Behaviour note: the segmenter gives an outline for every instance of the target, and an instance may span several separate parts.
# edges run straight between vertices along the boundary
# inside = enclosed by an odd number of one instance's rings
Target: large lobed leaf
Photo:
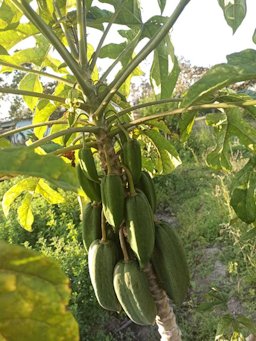
[[[159,156],[159,160],[161,164],[161,169],[160,169],[162,174],[168,174],[172,172],[177,166],[181,164],[181,161],[177,151],[176,150],[173,144],[162,135],[158,130],[152,129],[153,130],[148,130],[143,132],[151,141],[154,145],[157,151]]]
[[[247,223],[253,223],[256,219],[256,156],[250,159],[246,165],[237,173],[233,182],[233,189],[231,195],[231,204],[237,215],[240,219]]]
[[[228,62],[225,64],[219,64],[214,66],[204,74],[202,78],[191,86],[185,95],[180,107],[186,108],[195,105],[217,101],[225,100],[226,99],[216,96],[217,91],[237,82],[256,79],[256,50],[248,49],[237,53],[232,54],[227,57]],[[185,141],[188,137],[192,129],[196,115],[198,114],[198,111],[191,111],[187,112],[185,110],[179,123],[182,141]],[[253,112],[255,107],[253,107],[246,109]],[[230,98],[226,100],[230,103]],[[231,102],[235,102],[232,99]]]
[[[14,201],[24,192],[26,193],[18,209],[18,218],[20,225],[28,231],[32,231],[32,225],[34,221],[34,218],[31,205],[34,194],[39,194],[46,199],[49,203],[54,204],[64,203],[64,198],[60,193],[53,189],[48,185],[44,179],[28,177],[19,181],[6,192],[3,197],[2,204],[4,215],[8,216],[10,208],[11,208]]]
[[[209,100],[209,96],[210,96],[218,90],[223,88],[234,83],[247,80],[256,79],[256,50],[251,49],[247,49],[238,53],[235,53],[227,56],[228,63],[224,64],[219,64],[214,66],[208,71],[204,74],[202,78],[190,87],[185,96],[182,103],[182,107],[188,107],[192,105],[202,103]]]
[[[56,262],[32,250],[19,246],[10,245],[5,242],[0,241],[0,331],[0,340],[18,341],[75,341],[79,339],[78,325],[71,313],[67,309],[67,307],[70,295],[69,281]]]
[[[240,143],[244,145],[248,150],[255,151],[256,149],[256,132],[242,117],[241,113],[239,109],[230,109],[223,113],[208,114],[206,118],[206,123],[210,126],[214,127],[216,138],[217,144],[215,148],[207,157],[207,162],[212,168],[224,170],[231,170],[232,166],[230,160],[230,139],[235,136],[239,138]]]
[[[0,149],[0,174],[11,175],[22,175],[38,177],[43,178],[47,180],[56,186],[64,189],[73,191],[77,192],[79,185],[75,170],[75,169],[68,164],[62,159],[56,156],[50,155],[39,155],[35,153],[27,147],[18,147],[16,148],[12,148]]]

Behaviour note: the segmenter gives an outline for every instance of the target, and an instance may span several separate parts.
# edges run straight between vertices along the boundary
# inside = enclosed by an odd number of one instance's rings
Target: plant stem
[[[76,0],[77,8],[77,30],[78,34],[79,54],[79,60],[82,70],[83,74],[86,75],[87,68],[88,64],[87,55],[87,46],[86,25],[86,5],[85,0]]]
[[[121,62],[121,59],[122,57],[127,55],[127,54],[130,50],[135,48],[136,44],[138,41],[141,34],[141,31],[140,31],[129,44],[120,54],[110,66],[104,73],[101,77],[100,80],[102,82],[104,82],[110,73],[119,62]],[[118,77],[118,75],[123,71],[121,70],[116,77],[117,79]]]
[[[83,144],[79,144],[77,145],[72,145],[67,147],[61,148],[52,152],[48,153],[49,154],[56,155],[60,155],[70,151],[81,149],[83,146]],[[86,143],[86,147],[92,147],[96,148],[97,146],[98,145],[94,142],[88,142],[90,143]]]
[[[50,121],[34,124],[29,125],[18,128],[11,130],[8,131],[2,134],[0,134],[0,138],[6,137],[20,132],[22,131],[31,129],[44,126],[51,126],[57,124],[67,124],[67,121],[65,120],[54,120]]]
[[[42,93],[34,92],[25,90],[15,89],[7,87],[3,87],[5,88],[0,88],[0,93],[15,94],[25,96],[29,96],[36,97],[40,98],[47,99],[58,102],[63,103],[65,103],[66,99],[62,97],[56,96],[51,95]]]
[[[55,48],[69,67],[77,79],[78,82],[86,96],[90,98],[94,95],[94,88],[90,82],[86,80],[82,74],[81,69],[73,57],[65,47],[53,31],[41,18],[32,8],[26,0],[21,0],[21,2],[14,0],[10,0],[20,11],[24,13],[24,14],[39,30],[46,38]]]
[[[153,50],[160,42],[173,26],[176,21],[184,9],[191,0],[180,0],[176,8],[173,13],[166,22],[160,30],[146,45],[130,63],[126,68],[121,71],[118,75],[111,83],[109,87],[109,91],[106,95],[101,104],[97,110],[95,116],[99,115],[100,116],[107,106],[116,92],[126,79],[132,72]]]
[[[167,99],[163,99],[155,101],[145,102],[147,103],[142,103],[126,109],[120,111],[115,115],[119,117],[126,114],[127,113],[140,109],[150,106],[151,106],[168,103],[178,103],[182,101],[183,100],[174,98],[171,98]],[[116,117],[112,116],[108,119],[108,123],[109,123],[116,119],[114,118]]]
[[[122,169],[123,167],[125,171],[127,176],[130,191],[130,195],[132,196],[135,196],[136,194],[136,192],[133,180],[132,175],[129,169],[126,167],[122,165]]]
[[[132,121],[128,124],[123,126],[125,127],[125,128],[142,124],[150,120],[157,119],[168,116],[180,114],[187,112],[203,110],[208,109],[227,109],[231,108],[240,107],[255,106],[256,104],[256,100],[248,100],[246,101],[232,104],[226,103],[217,103],[207,104],[197,105],[186,108],[181,108],[170,111],[165,112],[152,115],[140,118]]]
[[[71,127],[73,128],[66,129],[47,136],[33,143],[26,148],[28,148],[33,149],[46,143],[47,142],[52,140],[58,137],[68,134],[79,132],[98,133],[100,129],[99,127]]]
[[[103,210],[102,208],[101,215],[101,228],[102,236],[101,240],[103,243],[107,241],[106,225],[106,221]]]
[[[119,13],[122,8],[123,3],[128,0],[120,0],[119,6],[117,10],[113,13],[113,15],[109,21],[107,26],[103,33],[101,38],[96,49],[91,62],[90,67],[90,68],[92,72],[96,64],[96,62],[100,53],[101,48],[109,32],[112,25],[117,17]]]
[[[128,254],[126,245],[123,231],[123,227],[122,226],[119,230],[119,236],[120,244],[124,258],[124,261],[127,262],[129,261],[129,256]]]
[[[150,263],[143,269],[147,277],[149,284],[149,288],[154,300],[156,304],[157,310],[156,323],[158,326],[158,330],[161,337],[161,341],[181,341],[181,332],[176,322],[176,318],[172,308],[169,303],[169,299],[167,295],[163,289],[159,285],[156,276]]]
[[[45,77],[53,79],[57,81],[65,84],[71,87],[75,86],[74,85],[74,82],[72,82],[64,78],[45,72],[27,68],[7,62],[0,60],[0,65],[2,65],[8,67],[25,72],[39,75]]]
[[[68,45],[70,49],[71,53],[76,60],[78,59],[78,53],[77,49],[69,32],[68,33],[68,28],[67,28],[65,23],[61,20],[62,18],[62,16],[58,5],[56,0],[54,0],[54,6],[59,19],[61,28],[67,40]]]

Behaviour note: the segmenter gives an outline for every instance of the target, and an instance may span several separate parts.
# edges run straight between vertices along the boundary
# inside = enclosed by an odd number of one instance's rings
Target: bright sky
[[[256,4],[255,0],[247,0],[247,15],[243,22],[234,35],[231,28],[226,24],[222,10],[219,5],[217,0],[191,0],[176,23],[171,34],[176,54],[180,57],[182,56],[193,64],[201,66],[208,66],[226,61],[226,55],[249,48],[256,49],[256,45],[252,42],[252,36],[256,26],[255,16],[256,10]],[[177,4],[178,0],[168,0],[164,14],[168,15]],[[153,3],[158,4],[156,0],[150,5],[150,13],[157,13],[157,7],[153,9]],[[141,0],[145,11],[149,6],[146,6],[147,0]]]

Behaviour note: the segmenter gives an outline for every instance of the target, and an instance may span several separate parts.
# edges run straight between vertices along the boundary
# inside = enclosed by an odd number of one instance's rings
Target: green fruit
[[[114,268],[118,261],[118,251],[116,246],[113,241],[108,241],[104,242],[99,240],[95,240],[91,245],[89,249],[88,256],[88,260],[89,272],[92,285],[97,299],[99,304],[104,308],[108,310],[115,311],[120,311],[121,308],[116,296],[114,289],[113,282],[113,276]]]
[[[134,183],[135,184],[137,184],[140,178],[141,174],[142,162],[140,145],[138,141],[133,139],[130,139],[124,143],[122,151],[123,153],[123,163],[129,170],[131,172]]]
[[[189,285],[189,271],[182,243],[174,228],[165,223],[156,223],[156,238],[154,251],[152,257],[152,263],[156,274],[160,284],[167,294],[174,302],[175,304],[180,305],[183,301],[187,293]]]
[[[84,246],[87,251],[88,251],[91,244],[94,241],[101,238],[101,213],[102,209],[101,205],[98,204],[96,205],[91,202],[89,202],[85,207],[83,211],[82,220],[82,237]]]
[[[156,208],[156,194],[153,181],[148,172],[144,171],[142,171],[140,179],[136,187],[143,191],[143,192],[146,196],[149,202],[153,212],[155,212]]]
[[[145,273],[140,270],[138,265],[136,261],[119,261],[115,267],[114,272],[114,288],[118,299],[121,305],[125,312],[129,317],[132,321],[140,325],[150,325],[154,323],[157,314],[156,307],[155,303],[151,294],[149,290],[148,282]]]
[[[117,232],[121,224],[124,219],[124,204],[125,194],[123,185],[122,180],[120,176],[115,174],[110,174],[103,177],[101,183],[101,192],[104,215],[108,223],[114,227]]]
[[[155,230],[153,213],[148,201],[144,193],[140,191],[134,195],[127,197],[126,202],[126,225],[128,237],[128,241],[132,250],[133,250],[137,257],[139,261],[141,267],[145,266],[151,258],[154,246],[155,236]]]
[[[86,176],[82,170],[80,165],[79,163],[76,167],[78,179],[81,186],[86,195],[88,196],[90,200],[98,202],[102,201],[101,200],[100,185],[97,183],[93,181],[92,181],[88,178]]]
[[[91,180],[97,182],[99,182],[98,174],[96,168],[96,167],[91,149],[91,148],[86,147],[88,148],[84,148],[80,149],[78,153],[79,161],[80,166],[86,177]]]

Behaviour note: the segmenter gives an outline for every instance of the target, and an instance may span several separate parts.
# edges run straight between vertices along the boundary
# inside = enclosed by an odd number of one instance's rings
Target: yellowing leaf
[[[34,195],[29,192],[27,192],[23,200],[21,205],[19,207],[17,213],[18,211],[18,219],[23,228],[30,232],[32,231],[32,225],[34,221],[34,217],[31,208],[31,203],[33,196]]]
[[[56,204],[63,203],[65,200],[63,196],[58,192],[54,190],[47,184],[45,180],[41,179],[40,179],[36,188],[35,193],[39,193],[41,195],[51,204]]]
[[[6,217],[8,214],[11,206],[16,199],[17,198],[21,195],[23,191],[34,191],[37,185],[39,180],[38,179],[29,177],[20,181],[9,189],[4,195],[3,197],[2,204],[3,211]]]
[[[0,340],[17,341],[79,341],[79,334],[77,322],[67,308],[70,295],[69,281],[56,262],[32,250],[20,246],[10,245],[2,241],[0,241],[0,329]]]

